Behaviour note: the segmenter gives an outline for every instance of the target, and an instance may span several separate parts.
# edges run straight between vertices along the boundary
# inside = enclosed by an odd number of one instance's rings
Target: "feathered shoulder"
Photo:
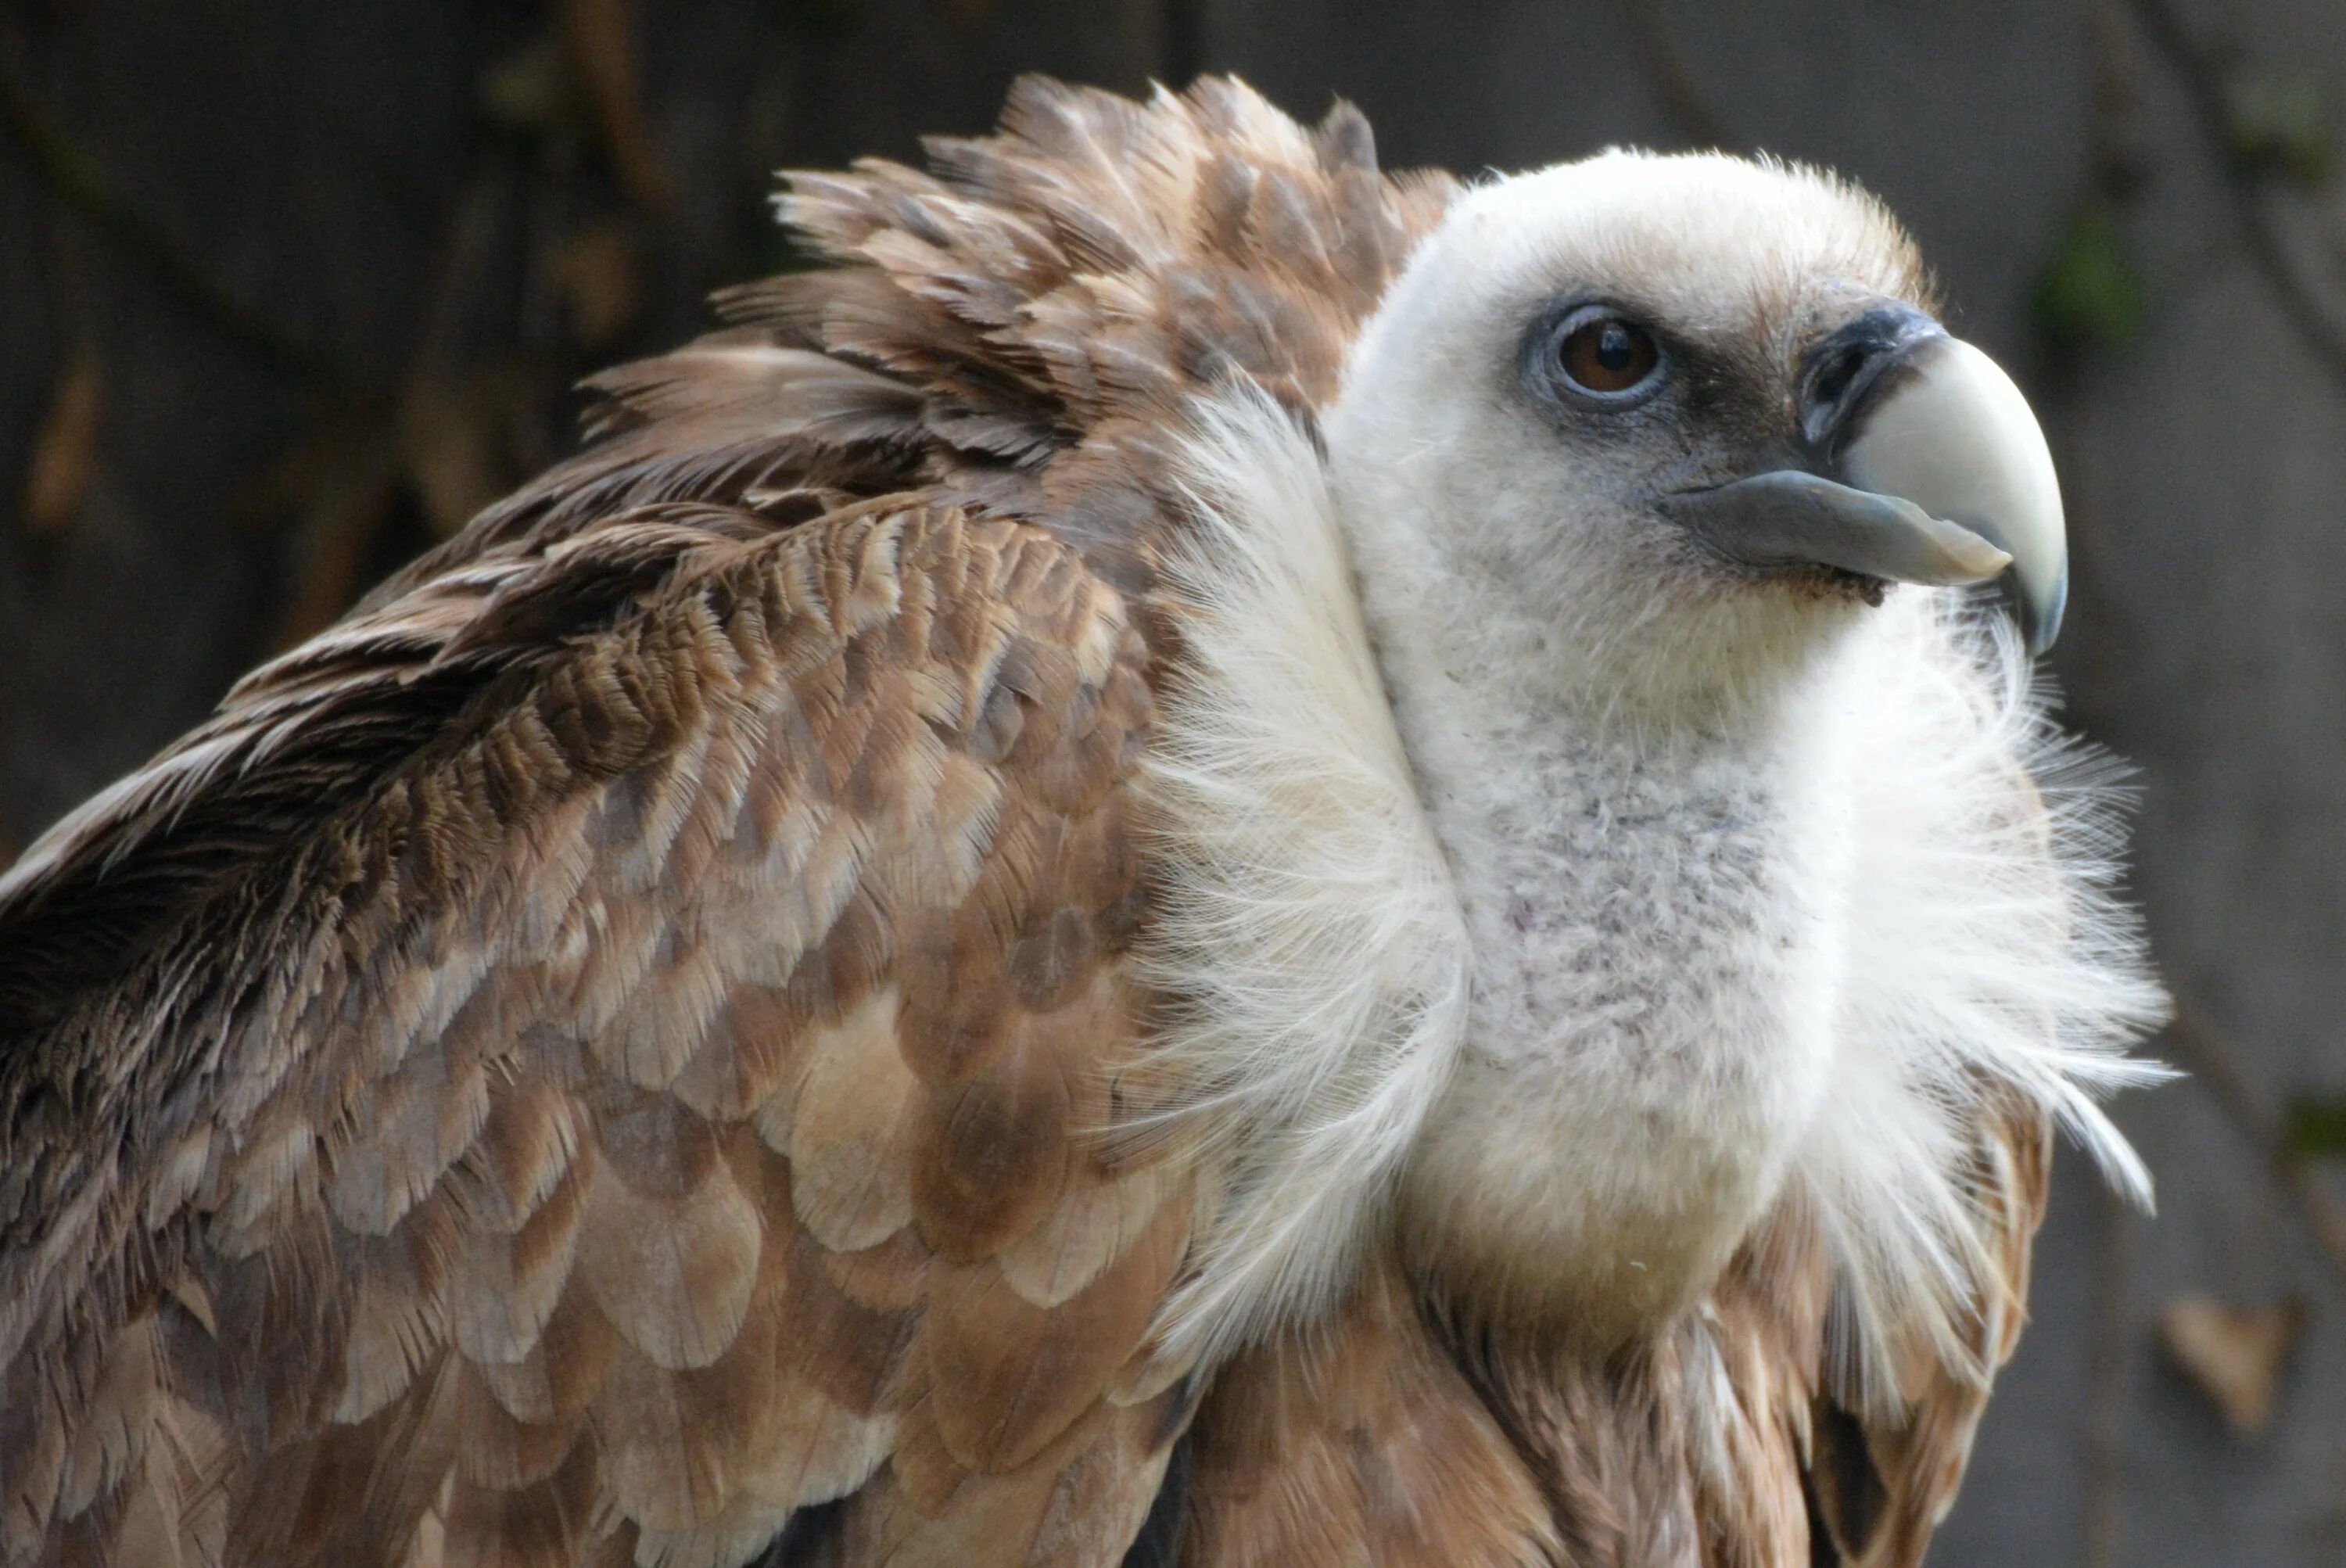
[[[210,720],[57,825],[0,882],[0,1024],[18,1033],[84,982],[108,972],[195,884],[316,818],[444,724],[481,686],[625,609],[698,548],[766,534],[858,502],[910,494],[1032,521],[1075,543],[1121,587],[1146,586],[1168,518],[1172,447],[1189,395],[1241,373],[1298,412],[1331,398],[1350,338],[1455,188],[1443,174],[1382,175],[1366,120],[1347,104],[1307,132],[1238,81],[1214,77],[1148,104],[1030,76],[1015,86],[997,137],[930,139],[931,170],[869,158],[847,173],[794,173],[780,212],[832,269],[784,275],[723,292],[716,305],[729,325],[681,350],[598,376],[590,445],[376,588],[344,621],[239,682]]]
[[[1300,412],[1333,395],[1346,344],[1451,188],[1379,173],[1365,121],[1344,106],[1307,131],[1229,80],[1140,103],[1028,79],[993,137],[932,142],[927,172],[882,161],[792,178],[782,213],[832,265],[729,292],[712,336],[600,378],[590,446],[384,584],[341,623],[246,677],[206,723],[54,828],[0,886],[0,1560],[356,1562],[438,1541],[453,1561],[739,1563],[792,1520],[913,1553],[1031,1539],[1037,1560],[1102,1560],[1082,1542],[1137,1529],[1186,1406],[1127,1369],[1183,1249],[1193,1198],[1186,1177],[1086,1142],[1142,1006],[1126,962],[1141,890],[1124,812],[1170,633],[1152,596],[1175,519],[1177,412],[1192,391],[1241,374]]]

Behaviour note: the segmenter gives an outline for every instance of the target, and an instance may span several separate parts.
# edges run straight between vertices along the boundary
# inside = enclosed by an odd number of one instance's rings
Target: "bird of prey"
[[[1940,326],[1916,250],[1876,202],[1827,175],[1772,162],[1623,152],[1480,183],[1382,172],[1357,112],[1301,127],[1232,79],[1142,102],[1027,80],[994,135],[790,180],[782,216],[834,263],[728,292],[712,336],[603,377],[590,444],[235,687],[208,722],[51,830],[0,887],[0,1563],[149,1568],[439,1565],[1913,1564],[1951,1502],[1993,1373],[2013,1346],[2057,1125],[2137,1193],[2145,1176],[2096,1102],[2150,1071],[2125,1054],[2162,1005],[2112,883],[2107,773],[2052,728],[2028,673],[2066,595],[2060,503],[2043,437],[2009,379]]]

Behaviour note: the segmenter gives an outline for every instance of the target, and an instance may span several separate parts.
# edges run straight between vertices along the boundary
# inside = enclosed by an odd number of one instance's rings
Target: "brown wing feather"
[[[1136,1528],[1163,1459],[1156,1402],[1107,1399],[1180,1256],[1192,1202],[1187,1176],[1119,1165],[1085,1135],[1108,1122],[1109,1065],[1132,1039],[1137,1004],[1124,970],[1137,872],[1122,830],[1123,784],[1150,711],[1143,647],[1118,597],[1032,526],[916,509],[843,519],[686,559],[642,607],[478,700],[464,722],[305,840],[251,964],[140,1023],[150,1057],[217,1037],[185,1106],[135,1105],[124,1143],[50,1223],[48,1278],[13,1277],[17,1351],[8,1363],[10,1561],[128,1561],[132,1539],[189,1538],[202,1561],[333,1563],[395,1560],[426,1538],[445,1561],[735,1563],[766,1543],[797,1507],[858,1491],[860,1511],[898,1547],[980,1526],[1004,1562],[1027,1562],[1061,1491],[1084,1488],[1088,1544]],[[1098,1561],[1062,1542],[1031,1561]],[[124,1022],[87,1008],[67,1028]]]
[[[601,441],[379,588],[347,621],[247,679],[209,723],[51,834],[0,888],[0,1556],[25,1563],[740,1563],[768,1548],[833,1561],[1112,1563],[1138,1527],[1188,1405],[1132,1359],[1187,1241],[1192,1178],[1094,1141],[1142,1009],[1123,962],[1144,906],[1125,801],[1165,643],[1145,600],[1165,504],[1165,427],[1180,394],[1236,368],[1302,407],[1330,395],[1344,341],[1446,198],[1444,183],[1386,181],[1356,114],[1306,133],[1233,82],[1142,105],[1036,81],[1021,84],[999,138],[938,145],[935,176],[880,163],[800,181],[791,217],[847,265],[737,291],[727,331],[602,381]]]
[[[1218,1376],[1189,1431],[1189,1518],[1181,1562],[1194,1568],[1269,1568],[1290,1563],[1389,1565],[1392,1568],[1440,1568],[1455,1563],[1536,1568],[1567,1560],[1537,1471],[1421,1313],[1399,1269],[1386,1259],[1372,1268],[1360,1290],[1335,1320],[1307,1336],[1278,1339],[1240,1355]]]

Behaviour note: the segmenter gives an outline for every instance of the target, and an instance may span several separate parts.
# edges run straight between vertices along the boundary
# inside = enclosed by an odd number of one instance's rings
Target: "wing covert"
[[[1118,596],[1039,529],[915,505],[856,511],[764,537],[705,536],[604,625],[574,631],[525,672],[490,672],[439,735],[271,858],[209,878],[199,947],[166,932],[116,990],[88,993],[19,1049],[16,1104],[44,1106],[29,1063],[72,1063],[137,1084],[17,1119],[9,1168],[76,1162],[82,1196],[8,1257],[6,1561],[362,1563],[392,1543],[412,1562],[739,1563],[765,1547],[797,1509],[842,1497],[842,1537],[915,1562],[982,1532],[1041,1562],[1109,1562],[1144,1514],[1165,1458],[1164,1393],[1112,1391],[1184,1249],[1192,1202],[1187,1176],[1101,1146],[1116,1059],[1133,1041],[1138,1000],[1123,967],[1142,898],[1123,791],[1151,711],[1143,645]]]

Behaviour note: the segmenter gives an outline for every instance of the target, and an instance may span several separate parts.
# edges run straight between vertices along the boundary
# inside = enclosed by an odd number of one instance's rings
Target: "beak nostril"
[[[1865,421],[1867,409],[1894,380],[1893,372],[1925,341],[1944,336],[1938,323],[1921,311],[1903,305],[1882,305],[1848,321],[1810,350],[1795,382],[1799,396],[1798,420],[1800,435],[1817,459],[1829,463]]]
[[[1852,343],[1834,353],[1821,365],[1810,386],[1810,401],[1813,406],[1824,407],[1837,403],[1853,382],[1868,357],[1869,346]]]

